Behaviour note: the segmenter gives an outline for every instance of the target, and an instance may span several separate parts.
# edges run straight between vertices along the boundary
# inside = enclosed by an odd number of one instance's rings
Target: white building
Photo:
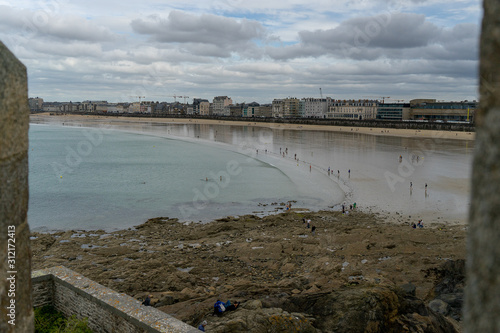
[[[304,103],[302,116],[309,118],[326,118],[330,106],[332,101],[330,97],[325,98],[303,98]]]
[[[277,118],[282,118],[283,116],[283,100],[281,99],[274,99],[272,102],[272,117]]]
[[[374,100],[333,100],[327,114],[327,118],[332,119],[362,120],[363,119],[376,119],[378,102]]]

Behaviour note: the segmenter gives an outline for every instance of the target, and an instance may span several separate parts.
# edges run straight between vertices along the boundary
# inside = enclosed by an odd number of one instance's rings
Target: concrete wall
[[[51,304],[59,311],[68,317],[74,314],[79,318],[88,318],[89,327],[95,332],[118,332],[122,333],[145,332],[169,332],[173,333],[188,332],[199,332],[197,329],[154,308],[142,306],[140,302],[129,296],[114,291],[62,266],[36,271],[32,273],[33,296],[33,303],[34,307]]]

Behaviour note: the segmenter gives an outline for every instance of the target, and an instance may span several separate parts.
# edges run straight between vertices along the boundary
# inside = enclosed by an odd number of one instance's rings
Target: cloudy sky
[[[202,1],[198,0],[122,0],[118,1],[96,0],[77,1],[59,0],[0,0],[0,39],[28,68],[30,97],[41,97],[48,101],[80,101],[88,99],[120,102],[137,100],[136,96],[146,96],[143,100],[174,101],[174,95],[211,99],[215,96],[228,95],[236,102],[251,102],[270,103],[274,98],[293,97],[319,97],[321,87],[323,95],[338,99],[390,97],[394,100],[409,100],[415,98],[435,98],[439,100],[477,100],[478,43],[482,13],[480,0],[255,0],[251,1],[235,0]]]

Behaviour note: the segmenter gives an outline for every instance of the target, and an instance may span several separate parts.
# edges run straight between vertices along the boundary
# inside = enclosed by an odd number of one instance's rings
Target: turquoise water
[[[30,195],[28,217],[31,230],[78,229],[120,229],[140,224],[149,218],[161,216],[204,222],[223,216],[249,213],[277,207],[269,205],[264,208],[258,203],[267,204],[275,201],[316,199],[303,197],[292,179],[279,169],[252,156],[193,141],[189,142],[161,137],[94,128],[69,127],[31,124],[29,133],[30,145],[29,158],[30,172],[29,177]]]

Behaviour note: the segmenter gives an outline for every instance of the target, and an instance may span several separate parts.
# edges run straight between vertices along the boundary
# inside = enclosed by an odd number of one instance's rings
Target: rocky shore
[[[194,326],[207,319],[207,332],[460,332],[466,225],[431,224],[419,229],[412,229],[407,221],[400,223],[387,222],[381,215],[354,211],[346,215],[333,211],[308,212],[294,209],[290,212],[261,218],[253,215],[220,219],[207,224],[181,223],[166,217],[154,218],[134,228],[108,233],[104,231],[72,231],[32,234],[33,269],[63,265],[115,290],[140,299],[151,293],[154,306]],[[211,316],[216,299],[242,302],[241,307],[220,317]],[[309,229],[304,221],[309,218],[312,222]],[[314,224],[315,235],[311,230]]]

